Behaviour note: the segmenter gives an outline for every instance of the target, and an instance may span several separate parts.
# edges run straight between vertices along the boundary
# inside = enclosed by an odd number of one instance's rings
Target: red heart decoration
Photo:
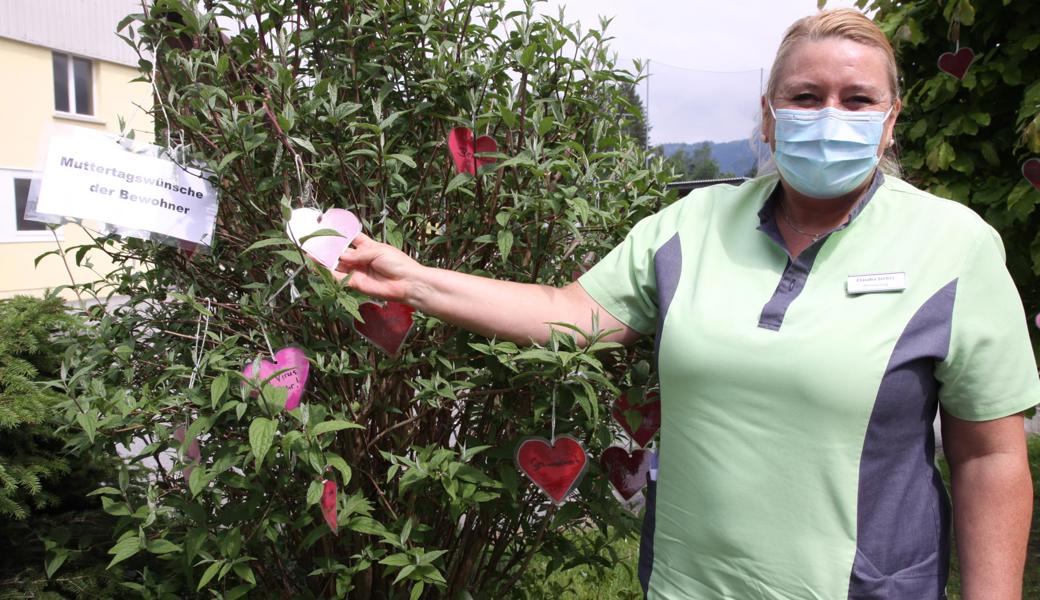
[[[961,80],[974,60],[975,55],[972,49],[966,47],[958,49],[956,53],[948,52],[941,54],[938,60],[938,65],[939,69]]]
[[[624,393],[615,401],[612,412],[613,417],[639,446],[645,447],[659,429],[661,424],[661,409],[659,396],[658,392],[648,392],[643,403],[635,406],[631,405],[628,397],[630,391]],[[627,413],[636,411],[642,418],[637,428],[630,423]]]
[[[297,408],[304,392],[309,373],[309,363],[303,350],[293,347],[288,347],[275,352],[274,361],[262,359],[259,364],[258,374],[256,376],[256,383],[267,382],[270,386],[287,388],[288,393],[285,405],[285,410],[292,410]],[[250,363],[243,370],[243,376],[248,380],[254,379],[254,364]]]
[[[354,321],[354,328],[358,333],[391,356],[396,356],[412,329],[414,308],[406,304],[391,301],[381,305],[375,302],[364,302],[359,307],[359,311],[365,323]]]
[[[647,477],[651,463],[651,452],[643,449],[636,449],[630,455],[623,447],[613,446],[606,449],[601,456],[601,465],[606,472],[611,483],[618,492],[626,501],[630,499],[646,485]]]
[[[335,480],[323,480],[323,489],[320,501],[322,514],[325,521],[333,532],[337,533],[338,529],[337,512],[337,486]]]
[[[1026,180],[1038,190],[1040,190],[1040,158],[1030,158],[1023,163],[1022,169],[1022,173]]]
[[[517,447],[515,458],[518,468],[559,506],[567,496],[580,482],[587,467],[587,456],[580,442],[571,436],[564,435],[556,437],[552,443],[542,437],[526,437]]]
[[[489,136],[481,136],[474,141],[472,131],[468,128],[458,127],[451,130],[448,137],[448,145],[454,161],[455,167],[458,173],[469,173],[474,176],[478,168],[486,164],[496,163],[497,159],[493,157],[476,157],[474,153],[493,153],[498,151],[497,142]]]

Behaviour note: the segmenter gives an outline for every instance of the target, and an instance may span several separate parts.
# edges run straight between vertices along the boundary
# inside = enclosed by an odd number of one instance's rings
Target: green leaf
[[[182,551],[180,546],[168,540],[160,538],[158,539],[148,541],[146,545],[147,550],[153,554],[165,554]]]
[[[416,168],[416,164],[412,157],[405,154],[396,153],[388,155],[388,157],[402,163],[411,168]]]
[[[463,172],[456,175],[449,183],[445,190],[445,194],[449,193],[457,189],[472,179],[472,176],[468,173]]]
[[[302,147],[308,151],[313,154],[317,154],[316,150],[310,141],[306,139],[298,137],[290,137],[289,139],[293,141],[296,144]]]
[[[244,562],[236,562],[232,568],[235,574],[239,576],[242,580],[256,586],[256,580],[253,572],[250,566]]]
[[[209,483],[207,476],[205,467],[199,465],[194,467],[189,478],[189,490],[191,493],[192,497],[197,496]]]
[[[276,245],[292,245],[293,243],[290,239],[282,237],[276,237],[272,238],[265,238],[253,243],[243,251],[243,255],[254,250]]]
[[[249,428],[249,441],[252,454],[255,458],[255,465],[258,470],[262,463],[265,456],[271,447],[274,439],[274,434],[277,427],[276,423],[270,419],[263,417],[259,417],[254,419]]]
[[[216,407],[229,387],[229,379],[226,373],[224,373],[215,378],[211,386],[211,407]]]
[[[309,484],[306,496],[306,505],[311,506],[318,503],[323,491],[323,485],[321,481],[313,480]]]
[[[326,460],[329,465],[338,470],[341,476],[341,480],[340,485],[345,487],[350,482],[352,475],[352,470],[343,458],[336,454],[331,452],[326,455]]]
[[[62,566],[69,556],[69,552],[64,548],[60,548],[54,552],[54,556],[48,560],[45,565],[45,572],[48,579],[52,578],[55,572]]]
[[[403,553],[396,553],[388,556],[379,561],[380,564],[391,566],[403,566],[411,564],[414,564],[414,559],[407,553],[401,552]]]
[[[315,426],[312,433],[316,437],[326,433],[347,429],[363,429],[362,425],[350,421],[340,420],[323,421]]]
[[[108,554],[114,554],[113,558],[106,568],[110,568],[114,565],[127,559],[135,555],[139,552],[141,544],[139,536],[133,535],[129,535],[117,542],[113,547],[109,549]]]
[[[209,583],[217,574],[225,563],[225,560],[218,560],[209,566],[203,574],[198,583],[196,590],[199,591]]]
[[[498,231],[497,241],[502,261],[506,262],[514,241],[514,237],[512,231],[503,229]]]

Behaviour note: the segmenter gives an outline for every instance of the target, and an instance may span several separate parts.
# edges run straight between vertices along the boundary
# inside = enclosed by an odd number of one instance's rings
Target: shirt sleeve
[[[590,296],[605,310],[625,325],[645,335],[655,333],[658,314],[657,284],[654,267],[654,257],[659,248],[678,234],[678,220],[680,200],[637,223],[622,242],[605,257],[579,278],[578,282]]]
[[[973,249],[966,258],[957,283],[949,351],[946,359],[937,366],[936,375],[940,382],[939,399],[945,409],[955,417],[973,421],[990,420],[1018,413],[1040,403],[1040,383],[1022,302],[1005,264],[1005,250],[997,232],[987,225],[976,241]]]

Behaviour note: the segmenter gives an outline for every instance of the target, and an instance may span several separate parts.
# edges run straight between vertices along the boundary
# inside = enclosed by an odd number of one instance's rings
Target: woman
[[[771,145],[779,172],[735,186],[702,189],[637,224],[622,244],[576,282],[561,289],[487,279],[420,266],[400,251],[362,236],[341,256],[340,274],[363,293],[403,302],[480,334],[522,342],[547,340],[550,322],[567,321],[589,329],[593,315],[623,343],[654,333],[657,339],[663,418],[654,518],[647,518],[650,559],[639,574],[650,599],[935,599],[943,597],[949,562],[949,506],[933,460],[932,421],[940,408],[945,449],[953,474],[953,521],[957,530],[964,599],[1019,599],[1032,494],[1020,412],[1040,402],[1040,390],[1020,299],[1003,264],[1003,247],[995,232],[966,207],[929,195],[877,169],[880,157],[893,143],[893,127],[901,108],[894,53],[880,29],[855,10],[831,10],[795,22],[780,47],[762,103],[764,139]]]

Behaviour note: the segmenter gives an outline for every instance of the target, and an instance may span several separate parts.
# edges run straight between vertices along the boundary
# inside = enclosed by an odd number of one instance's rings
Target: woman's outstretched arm
[[[607,340],[628,343],[638,339],[641,334],[618,321],[595,302],[576,281],[562,288],[497,280],[423,266],[393,246],[377,242],[360,233],[342,255],[334,275],[338,278],[349,277],[348,285],[367,295],[408,304],[425,313],[479,334],[524,344],[533,342],[544,343],[549,339],[550,322],[563,322],[575,325],[585,331],[591,331],[593,315],[597,315],[600,330],[618,330],[607,336]]]

